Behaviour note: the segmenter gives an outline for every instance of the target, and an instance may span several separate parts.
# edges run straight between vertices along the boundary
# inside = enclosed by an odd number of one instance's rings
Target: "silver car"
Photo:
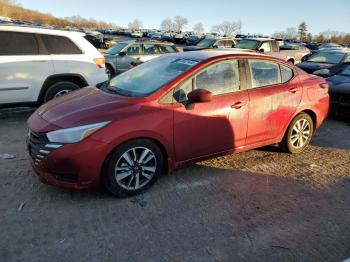
[[[109,49],[103,53],[106,60],[106,72],[110,78],[116,75],[124,72],[135,66],[160,56],[164,54],[171,53],[175,53],[179,51],[174,44],[155,41],[149,40],[130,40],[126,41],[120,42]]]

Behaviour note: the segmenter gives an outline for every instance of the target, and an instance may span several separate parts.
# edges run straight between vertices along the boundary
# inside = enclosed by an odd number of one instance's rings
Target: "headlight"
[[[104,122],[93,124],[75,127],[71,128],[63,129],[58,130],[47,133],[47,136],[50,142],[57,143],[75,143],[80,141],[89,136],[98,130],[110,123],[110,121],[106,122]]]

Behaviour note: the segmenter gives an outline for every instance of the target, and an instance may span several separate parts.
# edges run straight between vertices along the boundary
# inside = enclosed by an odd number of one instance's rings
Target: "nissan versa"
[[[111,192],[117,196],[125,196],[139,193],[153,184],[159,175],[171,172],[174,168],[190,163],[231,153],[236,153],[263,146],[278,143],[284,151],[292,153],[301,153],[309,143],[315,131],[321,124],[327,115],[329,107],[328,85],[323,78],[308,74],[285,61],[252,51],[199,51],[166,55],[143,64],[112,79],[109,84],[99,88],[85,88],[55,99],[40,107],[28,120],[29,131],[28,146],[33,168],[42,182],[73,189],[94,188],[102,184]]]

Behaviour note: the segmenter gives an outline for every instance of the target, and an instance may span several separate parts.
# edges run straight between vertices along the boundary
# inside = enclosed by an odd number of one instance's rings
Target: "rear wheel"
[[[63,82],[59,82],[55,83],[49,87],[44,96],[44,100],[43,98],[44,103],[48,102],[48,101],[53,99],[64,95],[80,88],[81,87],[76,84],[71,82],[65,81],[61,81]]]
[[[104,175],[104,183],[107,189],[113,194],[118,197],[124,197],[137,194],[145,190],[155,183],[157,178],[161,173],[163,169],[163,163],[164,159],[161,151],[157,145],[150,140],[144,139],[137,139],[123,144],[116,148],[107,161],[106,173]]]
[[[299,153],[303,152],[310,142],[313,135],[314,128],[312,119],[309,115],[305,113],[301,113],[295,117],[289,126],[284,138],[280,145],[283,151],[290,153]]]

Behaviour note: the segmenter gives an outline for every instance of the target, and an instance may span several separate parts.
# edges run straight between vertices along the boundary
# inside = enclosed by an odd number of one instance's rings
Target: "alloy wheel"
[[[72,91],[70,90],[62,90],[58,92],[57,92],[54,97],[55,98],[62,96],[69,93],[70,92]]]
[[[311,128],[310,123],[305,119],[303,118],[297,121],[296,121],[293,127],[292,132],[290,138],[292,146],[299,149],[305,146],[310,138],[311,134]]]
[[[115,178],[118,185],[125,189],[130,191],[134,191],[139,189],[147,185],[152,179],[156,172],[157,167],[157,163],[155,155],[150,149],[143,147],[133,147],[122,154],[118,160],[115,167]]]

